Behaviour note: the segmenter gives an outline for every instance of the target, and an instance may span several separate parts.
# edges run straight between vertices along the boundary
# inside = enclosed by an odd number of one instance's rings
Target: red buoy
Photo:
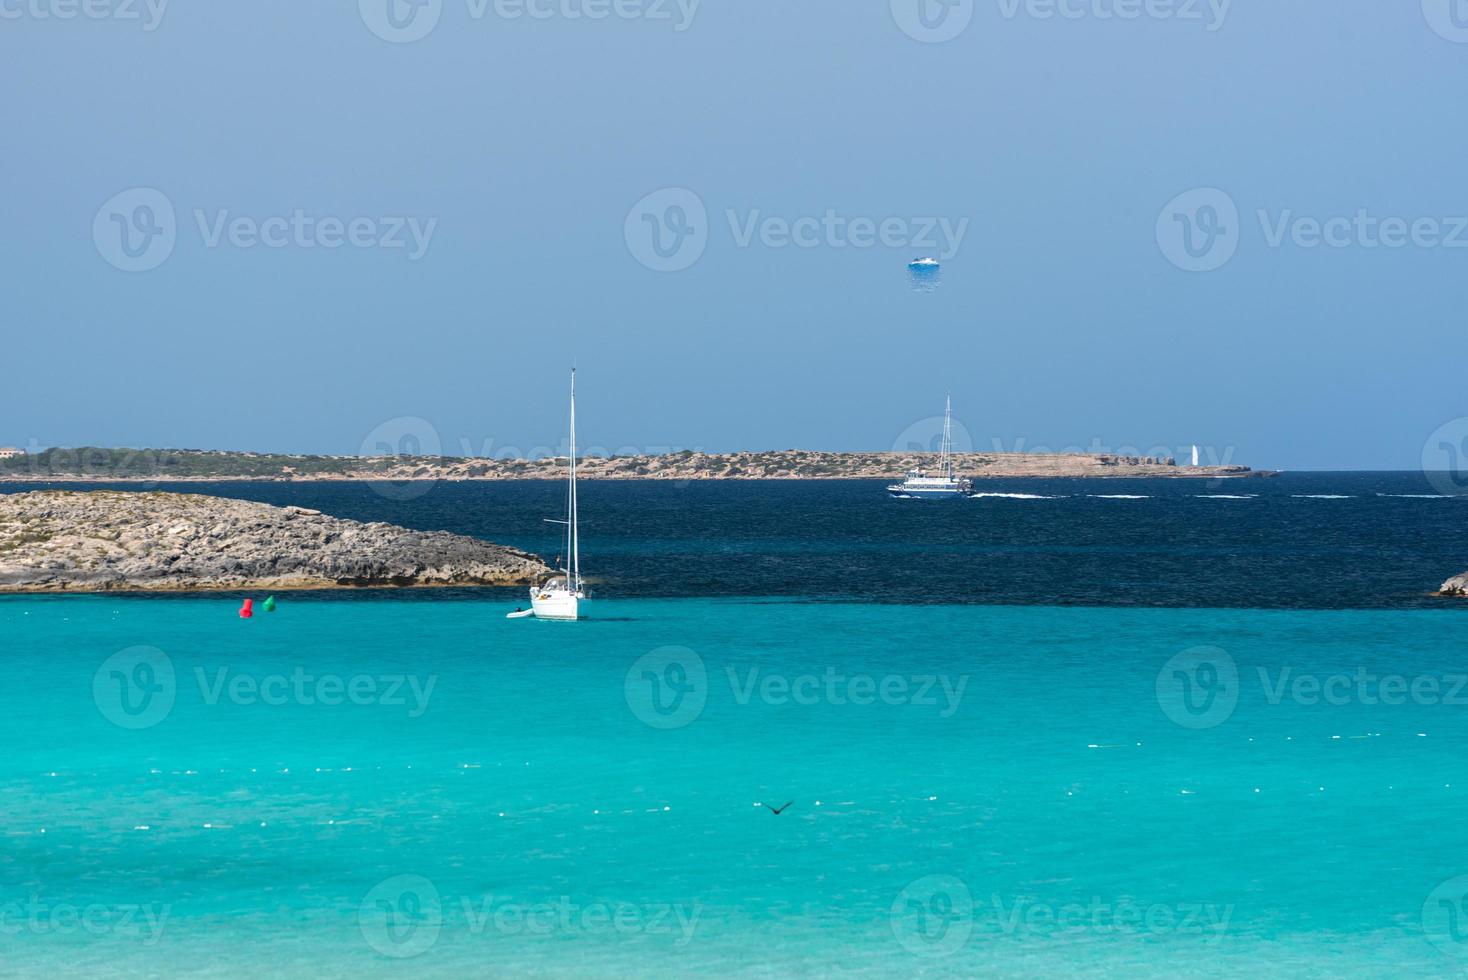
[[[247,598],[243,600],[243,604],[239,611],[240,618],[251,618],[253,614],[253,599]]]

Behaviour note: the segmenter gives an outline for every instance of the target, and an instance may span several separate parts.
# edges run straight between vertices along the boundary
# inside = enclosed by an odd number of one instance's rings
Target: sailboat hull
[[[584,597],[578,593],[573,593],[562,590],[546,590],[537,588],[530,591],[531,606],[536,618],[543,619],[573,621],[580,618],[580,607]]]

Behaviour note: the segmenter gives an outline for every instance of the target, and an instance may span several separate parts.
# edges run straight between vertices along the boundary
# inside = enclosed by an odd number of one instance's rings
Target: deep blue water
[[[1419,473],[1314,473],[1231,480],[1008,480],[980,484],[981,492],[1031,495],[942,502],[890,500],[877,481],[586,482],[582,484],[583,566],[603,595],[621,597],[783,596],[875,602],[1287,608],[1411,608],[1443,604],[1428,596],[1449,576],[1468,569],[1468,496],[1443,496]],[[334,515],[480,536],[555,558],[558,529],[542,520],[560,514],[564,488],[553,481],[447,483],[406,488],[414,499],[399,500],[401,484],[383,494],[364,483],[271,483],[159,484],[171,489],[314,507]]]

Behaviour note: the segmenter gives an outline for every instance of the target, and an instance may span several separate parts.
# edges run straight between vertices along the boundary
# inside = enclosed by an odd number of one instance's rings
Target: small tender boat
[[[566,525],[565,554],[568,558],[567,567],[560,569],[560,574],[530,589],[531,613],[539,619],[566,620],[578,620],[581,605],[586,599],[582,579],[579,572],[579,543],[576,481],[575,395],[575,372],[574,367],[571,374],[567,515],[566,521],[551,521]]]
[[[517,619],[530,617],[536,614],[533,609],[524,610],[518,609],[505,615],[507,619]]]
[[[908,267],[914,269],[928,269],[940,267],[939,261],[931,257],[922,257],[914,260],[908,264]]]
[[[887,486],[887,490],[892,497],[899,499],[949,499],[966,496],[972,489],[971,480],[955,475],[952,458],[951,413],[951,395],[946,404],[940,460],[941,476],[930,476],[924,469],[918,468],[908,471],[902,483]]]

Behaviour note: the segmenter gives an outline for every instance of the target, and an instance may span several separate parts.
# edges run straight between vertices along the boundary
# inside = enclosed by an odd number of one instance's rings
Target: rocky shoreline
[[[317,511],[194,494],[151,492],[49,490],[0,495],[0,592],[204,591],[255,588],[278,590],[314,588],[509,585],[530,583],[549,573],[547,567],[534,555],[470,537],[334,518]]]
[[[564,478],[565,457],[491,459],[430,456],[327,457],[188,450],[79,450],[56,450],[0,463],[0,482],[356,481],[480,481]],[[906,470],[936,466],[934,453],[900,452],[834,452],[787,450],[762,452],[708,453],[694,451],[616,456],[588,455],[578,461],[579,476],[593,480],[901,479]],[[1274,475],[1241,465],[1179,466],[1169,457],[1108,454],[968,452],[954,455],[957,472],[975,479],[1172,477],[1212,479]]]

